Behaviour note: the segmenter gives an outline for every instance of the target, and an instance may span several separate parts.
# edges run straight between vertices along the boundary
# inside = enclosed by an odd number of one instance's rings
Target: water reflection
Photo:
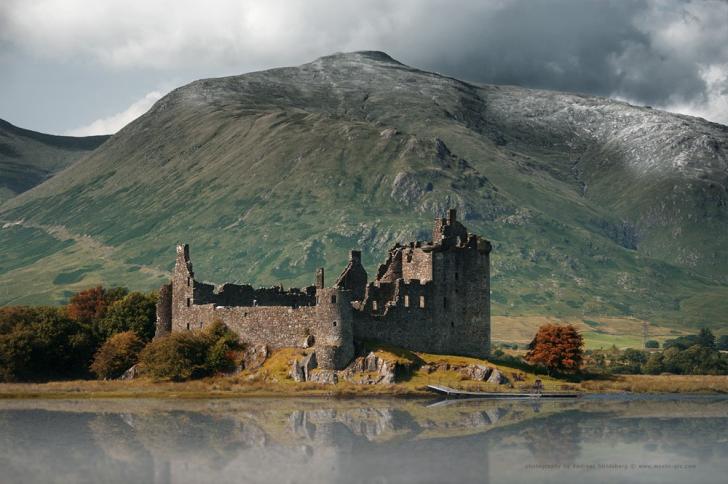
[[[433,404],[422,400],[356,400],[288,399],[190,401],[133,400],[85,401],[0,401],[0,482],[133,482],[168,483],[205,482],[359,482],[370,483],[409,482],[601,482],[626,481],[655,482],[721,482],[728,469],[728,398],[662,398],[658,399],[589,399],[572,402],[498,402],[476,401]]]

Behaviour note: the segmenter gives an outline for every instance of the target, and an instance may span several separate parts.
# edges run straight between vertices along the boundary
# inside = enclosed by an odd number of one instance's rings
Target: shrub
[[[571,371],[578,370],[581,365],[583,353],[583,338],[572,324],[563,326],[548,324],[541,326],[529,346],[529,350],[525,358],[529,363],[545,366],[549,372],[554,371]]]
[[[202,377],[229,369],[233,364],[230,358],[231,352],[239,347],[238,335],[229,329],[221,322],[215,322],[203,331],[178,332],[151,342],[142,350],[139,359],[143,372],[154,378],[178,381]]]
[[[647,340],[645,343],[645,348],[650,349],[656,349],[660,346],[658,341],[654,340]]]
[[[99,321],[96,326],[96,332],[102,339],[106,339],[115,334],[133,330],[141,338],[146,341],[150,340],[154,335],[156,318],[156,308],[157,296],[153,294],[147,294],[139,292],[132,292],[112,304],[108,309],[104,318]]]
[[[96,353],[93,363],[90,366],[91,371],[99,378],[107,379],[110,378],[117,378],[137,362],[139,354],[144,347],[144,343],[140,337],[133,331],[128,331],[113,335],[104,343]]]

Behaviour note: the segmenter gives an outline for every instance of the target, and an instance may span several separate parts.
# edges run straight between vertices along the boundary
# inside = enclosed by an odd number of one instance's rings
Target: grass
[[[600,378],[566,379],[542,375],[504,364],[466,357],[420,353],[410,353],[406,361],[439,366],[431,374],[419,368],[403,381],[389,385],[360,385],[341,380],[337,385],[326,385],[307,382],[297,383],[288,376],[291,361],[304,355],[304,350],[288,348],[273,352],[260,369],[231,376],[218,376],[185,382],[156,381],[144,378],[128,381],[77,380],[42,383],[0,383],[0,399],[39,398],[55,399],[74,398],[88,399],[105,398],[160,398],[183,399],[257,397],[430,397],[434,395],[425,388],[431,383],[467,390],[499,392],[517,391],[531,387],[537,378],[542,380],[545,391],[575,391],[589,393],[632,392],[703,392],[728,393],[728,376],[624,375]],[[454,367],[471,364],[487,365],[497,369],[513,380],[514,387],[466,380]],[[381,357],[405,363],[401,350],[389,348],[375,351]],[[523,381],[514,381],[515,374]]]
[[[530,316],[493,316],[492,321],[492,337],[495,342],[526,344],[530,342],[540,326],[544,324],[573,324],[581,333],[584,337],[586,349],[606,349],[614,345],[621,349],[642,347],[642,331],[644,320],[638,318],[594,316],[570,317],[560,317],[536,315]],[[660,325],[648,322],[648,338],[661,342],[685,334],[694,334],[695,330],[678,329],[668,326]]]

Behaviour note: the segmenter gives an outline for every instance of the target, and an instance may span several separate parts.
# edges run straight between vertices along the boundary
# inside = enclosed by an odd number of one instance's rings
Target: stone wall
[[[274,304],[239,305],[231,306],[216,304],[222,300],[212,286],[195,281],[187,245],[178,249],[178,256],[172,283],[172,300],[171,307],[173,332],[203,329],[214,321],[221,321],[238,334],[243,342],[249,344],[263,344],[273,349],[287,347],[304,347],[309,336],[313,336],[314,346],[319,354],[319,363],[322,368],[337,369],[343,368],[354,356],[351,292],[341,288],[313,288],[308,293],[286,292],[279,288],[252,291],[264,302],[270,301]],[[303,299],[291,298],[300,295]],[[271,299],[265,299],[264,295],[268,295]]]
[[[172,330],[172,282],[164,285],[160,287],[156,311],[156,319],[155,338],[168,335]]]

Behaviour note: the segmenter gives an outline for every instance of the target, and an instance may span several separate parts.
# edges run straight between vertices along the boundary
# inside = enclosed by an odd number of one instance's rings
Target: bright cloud
[[[70,130],[66,134],[72,136],[86,136],[108,134],[114,134],[135,119],[147,112],[155,102],[163,96],[163,93],[159,91],[153,91],[133,103],[126,109],[110,116],[98,119],[85,126]]]

